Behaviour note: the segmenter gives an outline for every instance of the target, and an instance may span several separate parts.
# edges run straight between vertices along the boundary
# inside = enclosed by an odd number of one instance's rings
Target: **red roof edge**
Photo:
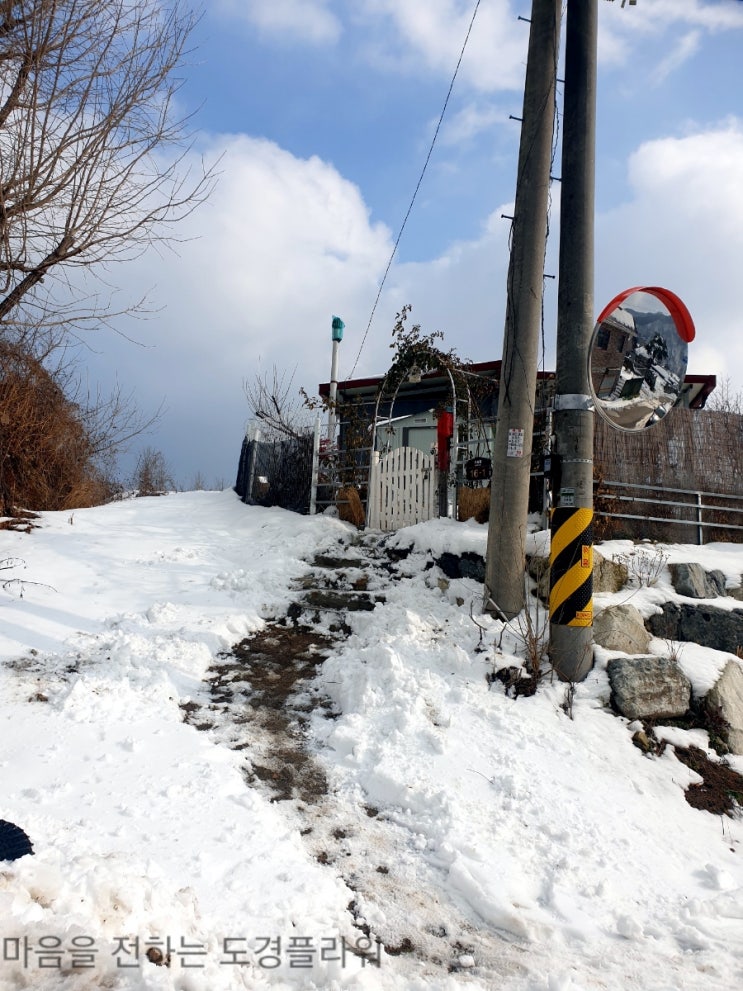
[[[716,387],[717,380],[715,375],[687,375],[683,381],[688,384],[701,386],[690,403],[690,408],[699,409],[704,408],[709,397]],[[348,391],[368,389],[377,387],[383,380],[385,376],[382,375],[338,382],[338,391]],[[502,362],[498,361],[477,362],[466,366],[466,370],[470,371],[476,374],[499,373]],[[319,384],[319,396],[328,396],[330,391],[330,382]],[[540,371],[538,373],[538,379],[552,379],[556,374],[552,371]],[[423,379],[434,379],[440,374],[436,371],[423,374]]]

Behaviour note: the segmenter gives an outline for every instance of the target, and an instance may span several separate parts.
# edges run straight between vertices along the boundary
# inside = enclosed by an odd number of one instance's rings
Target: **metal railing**
[[[621,508],[638,508],[638,513],[618,512],[601,508],[596,508],[596,514],[613,519],[630,520],[695,527],[697,544],[703,544],[705,529],[743,532],[743,495],[668,488],[662,486],[611,481],[603,481],[595,484],[598,489],[594,501],[600,505],[601,499],[622,504]],[[673,515],[659,516],[649,512],[639,511],[639,507],[648,504],[658,507],[669,507],[676,511]],[[723,518],[715,520],[704,515],[713,513]],[[634,494],[617,494],[630,489]],[[709,499],[721,500],[710,504]],[[689,499],[675,499],[686,495]]]

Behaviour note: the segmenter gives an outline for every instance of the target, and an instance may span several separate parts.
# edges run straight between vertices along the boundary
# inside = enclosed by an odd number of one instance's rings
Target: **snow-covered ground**
[[[25,579],[0,593],[0,695],[2,791],[0,817],[23,827],[36,853],[0,864],[0,989],[234,989],[494,989],[498,991],[682,991],[743,988],[743,823],[690,808],[683,789],[697,777],[667,748],[660,757],[646,757],[632,743],[628,722],[611,713],[604,657],[576,691],[570,719],[564,685],[545,677],[534,697],[513,699],[486,675],[524,658],[521,631],[479,614],[481,587],[469,580],[444,581],[429,552],[485,550],[486,527],[438,520],[396,533],[388,543],[414,548],[393,573],[373,565],[367,589],[383,599],[370,611],[349,612],[305,696],[330,700],[305,710],[304,743],[328,787],[312,797],[282,800],[249,771],[271,743],[265,722],[248,704],[230,707],[231,727],[220,726],[207,672],[231,646],[287,612],[318,553],[356,556],[359,576],[371,548],[340,520],[244,506],[232,492],[193,492],[42,516],[32,533],[0,532],[0,557],[25,561],[0,576]],[[670,561],[697,561],[740,585],[743,546],[667,547]],[[706,690],[730,656],[688,644],[678,658],[698,689]],[[674,596],[665,570],[656,586],[597,597],[596,607],[629,599],[646,615]],[[705,732],[675,730],[671,740],[707,746]],[[146,953],[170,953],[170,966],[157,966]],[[626,553],[631,545],[614,542],[603,553]],[[199,729],[199,710],[213,717]]]

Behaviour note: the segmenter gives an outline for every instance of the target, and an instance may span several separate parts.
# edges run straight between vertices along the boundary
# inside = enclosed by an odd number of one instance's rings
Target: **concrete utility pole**
[[[588,380],[588,354],[593,325],[596,82],[598,0],[570,0],[567,5],[562,164],[556,384],[554,418],[555,454],[560,465],[560,482],[551,521],[550,590],[550,656],[559,676],[568,681],[583,681],[593,663],[592,623],[593,507],[593,417]]]
[[[494,448],[485,583],[485,610],[513,617],[523,609],[525,594],[525,544],[543,290],[544,266],[560,28],[561,0],[533,0],[526,75],[508,283],[501,378],[499,386],[498,415]]]

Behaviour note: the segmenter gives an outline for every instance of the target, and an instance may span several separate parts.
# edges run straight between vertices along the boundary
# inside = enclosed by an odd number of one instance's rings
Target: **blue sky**
[[[194,155],[219,162],[220,178],[212,197],[177,230],[183,240],[174,251],[152,251],[138,261],[112,268],[106,277],[133,299],[148,291],[154,314],[144,322],[119,321],[118,328],[141,346],[102,328],[90,341],[93,351],[84,355],[91,379],[106,385],[115,375],[145,412],[166,405],[158,431],[140,442],[161,449],[180,482],[188,487],[195,474],[232,485],[248,410],[242,382],[277,368],[312,393],[330,374],[330,321],[336,313],[347,323],[341,351],[341,376],[383,373],[387,367],[394,314],[407,302],[425,331],[440,330],[463,357],[480,360],[501,358],[508,251],[508,214],[514,198],[519,124],[527,50],[529,0],[481,0],[441,131],[363,349],[359,352],[381,279],[418,180],[477,0],[207,0],[180,96],[184,111],[196,111]],[[737,0],[640,0],[633,6],[600,0],[596,183],[596,314],[614,294],[633,284],[661,284],[681,295],[696,321],[698,338],[690,348],[689,371],[729,377],[734,391],[743,389],[743,345],[738,318],[743,246],[743,4]],[[556,285],[547,280],[544,367],[553,367]],[[559,188],[555,183],[548,270],[557,271]]]

